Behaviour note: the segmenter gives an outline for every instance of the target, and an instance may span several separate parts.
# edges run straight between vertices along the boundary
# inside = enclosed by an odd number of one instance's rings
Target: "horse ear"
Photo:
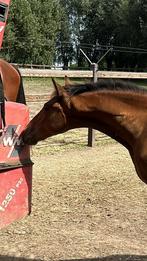
[[[67,86],[72,85],[72,83],[68,77],[69,76],[65,75],[65,86]]]
[[[62,86],[57,83],[53,77],[52,80],[52,81],[55,89],[58,96],[60,96],[60,94],[62,90]]]

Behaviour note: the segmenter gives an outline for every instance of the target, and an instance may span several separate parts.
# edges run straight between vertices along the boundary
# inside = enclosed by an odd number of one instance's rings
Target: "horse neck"
[[[103,132],[121,143],[128,148],[130,143],[140,134],[142,130],[138,123],[140,119],[141,121],[142,106],[146,106],[147,102],[147,97],[146,95],[128,92],[108,91],[93,92],[85,93],[75,96],[71,97],[70,109],[69,120],[69,128],[90,127],[98,130]]]

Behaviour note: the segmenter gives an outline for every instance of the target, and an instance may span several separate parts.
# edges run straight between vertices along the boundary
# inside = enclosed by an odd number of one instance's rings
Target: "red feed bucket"
[[[29,122],[29,114],[28,107],[22,104],[10,102],[5,102],[6,118],[6,126],[5,130],[1,133],[0,138],[0,228],[4,227],[21,218],[29,214],[31,210],[31,203],[32,181],[32,163],[30,159],[30,150],[29,146],[22,146],[19,139],[19,135]]]

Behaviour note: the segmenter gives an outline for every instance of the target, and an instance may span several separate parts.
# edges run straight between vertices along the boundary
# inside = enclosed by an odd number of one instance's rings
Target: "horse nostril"
[[[31,130],[31,129],[28,128],[26,129],[22,132],[20,136],[20,140],[22,145],[35,145],[37,142]]]

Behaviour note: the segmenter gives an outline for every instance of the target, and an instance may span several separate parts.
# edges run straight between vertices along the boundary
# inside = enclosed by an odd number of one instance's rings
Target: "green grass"
[[[49,77],[44,78],[36,77],[24,77],[23,80],[25,91],[26,94],[42,94],[51,92],[53,90],[53,86],[52,79]],[[59,84],[63,86],[65,83],[65,82],[64,78],[57,78],[56,80]],[[75,83],[79,83],[84,81],[80,78],[75,78],[71,80]]]
[[[147,80],[143,79],[144,80],[135,80],[133,81],[136,85],[141,86],[147,88]]]
[[[52,79],[49,77],[42,78],[40,77],[25,77],[24,76],[23,81],[26,86],[36,85],[36,86],[40,85],[45,86],[43,85],[50,87],[52,86]],[[147,80],[143,79],[139,79],[131,80],[129,78],[129,81],[131,81],[138,85],[142,86],[147,87]],[[75,82],[73,83],[78,83],[90,81],[90,77],[89,79],[76,78],[72,78],[71,81]],[[64,78],[55,78],[55,79],[59,84],[64,85],[65,81],[64,83]]]

